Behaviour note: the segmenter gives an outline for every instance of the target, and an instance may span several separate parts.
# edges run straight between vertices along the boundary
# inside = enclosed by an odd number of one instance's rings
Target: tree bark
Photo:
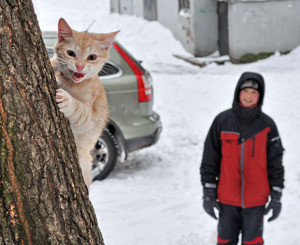
[[[0,0],[0,131],[0,244],[104,244],[97,222],[94,210],[89,200],[88,191],[84,183],[79,164],[73,136],[68,123],[58,109],[55,102],[55,96],[56,82],[43,41],[31,0]]]

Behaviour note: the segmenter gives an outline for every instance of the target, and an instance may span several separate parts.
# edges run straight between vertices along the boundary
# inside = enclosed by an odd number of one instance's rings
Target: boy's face
[[[246,108],[250,108],[256,106],[258,102],[259,98],[259,92],[257,90],[250,88],[246,88],[240,91],[239,99],[242,106]]]

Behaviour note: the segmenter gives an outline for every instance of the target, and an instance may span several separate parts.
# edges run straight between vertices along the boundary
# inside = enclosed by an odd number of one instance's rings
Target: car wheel
[[[102,133],[102,134],[99,138],[94,148],[91,153],[92,157],[93,157],[92,166],[92,174],[93,180],[102,180],[108,176],[115,166],[118,160],[118,144],[116,139],[112,133],[107,129],[105,129]]]

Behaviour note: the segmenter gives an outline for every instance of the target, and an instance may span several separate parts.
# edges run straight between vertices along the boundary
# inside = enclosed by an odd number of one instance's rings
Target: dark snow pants
[[[218,229],[218,241],[217,245],[223,245],[221,244],[232,245],[237,245],[240,232],[242,235],[242,245],[262,245],[263,243],[262,235],[263,231],[263,218],[265,206],[261,206],[248,208],[243,208],[235,206],[227,205],[220,203],[220,207]]]

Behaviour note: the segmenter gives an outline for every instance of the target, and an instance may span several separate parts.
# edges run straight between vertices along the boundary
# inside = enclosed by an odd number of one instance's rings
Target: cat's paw
[[[62,89],[58,89],[56,92],[56,101],[61,112],[65,113],[66,112],[70,109],[72,104],[71,102],[72,98],[70,94],[64,90]]]

